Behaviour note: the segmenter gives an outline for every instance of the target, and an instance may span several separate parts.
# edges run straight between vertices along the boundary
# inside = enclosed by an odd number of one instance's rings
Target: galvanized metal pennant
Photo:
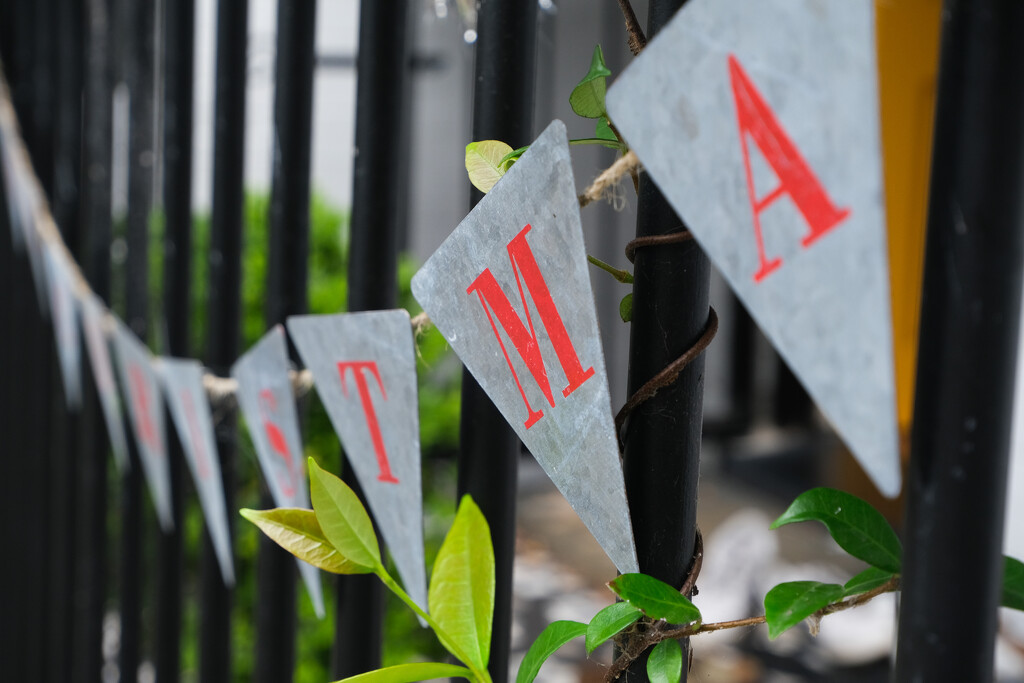
[[[195,484],[225,586],[233,586],[235,582],[231,543],[220,463],[217,452],[209,403],[203,383],[203,367],[197,360],[162,358],[156,362],[167,402],[185,456]]]
[[[555,120],[412,278],[412,292],[449,343],[563,494],[620,571],[637,572],[637,561],[612,415],[606,372],[589,276],[565,126]]]
[[[246,421],[263,475],[276,505],[282,507],[311,509],[310,503],[299,424],[292,385],[288,372],[289,366],[284,328],[279,324],[267,332],[261,340],[234,364],[230,374],[239,382],[236,396],[241,413]],[[298,566],[317,615],[323,617],[325,613],[319,570],[305,562],[297,560]]]
[[[607,106],[612,119],[660,188],[882,492],[895,496],[900,488],[888,267],[877,88],[873,0],[822,2],[815,0],[691,0],[608,90]]]
[[[118,469],[122,473],[127,472],[130,468],[120,400],[110,360],[110,354],[104,320],[107,313],[101,302],[91,293],[80,299],[82,324],[85,335],[86,345],[110,443]]]
[[[313,376],[318,394],[342,442],[348,461],[353,469],[411,598],[426,609],[427,599],[423,538],[421,475],[416,364],[414,342],[409,315],[404,309],[323,316],[298,316],[287,319],[288,333]]]
[[[78,321],[77,298],[73,295],[71,281],[64,255],[53,246],[47,245],[43,254],[48,284],[47,288],[50,302],[51,316],[62,377],[66,404],[69,409],[77,410],[81,403],[81,354]]]
[[[118,322],[115,334],[115,346],[117,353],[119,374],[143,470],[162,530],[170,532],[174,529],[164,418],[164,411],[160,388],[150,352],[123,323]]]

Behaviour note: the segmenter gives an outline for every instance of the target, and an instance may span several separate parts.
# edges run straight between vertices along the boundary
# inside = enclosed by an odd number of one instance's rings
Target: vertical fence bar
[[[85,8],[86,45],[83,102],[82,193],[83,234],[77,254],[85,275],[95,293],[109,303],[110,286],[111,198],[112,80],[110,42],[111,0],[86,0]],[[99,683],[103,666],[102,647],[106,581],[106,561],[107,465],[108,441],[91,383],[85,380],[82,429],[80,441],[83,447],[81,475],[79,481],[79,542],[76,554],[80,573],[75,619],[75,645],[72,670],[73,681],[84,683]]]
[[[58,616],[52,620],[51,638],[48,644],[49,680],[62,683],[67,679],[67,664],[71,659],[74,621],[63,616],[73,611],[74,586],[77,575],[74,551],[76,535],[76,483],[79,479],[79,447],[76,440],[80,422],[80,413],[68,411],[59,374],[53,372],[53,383],[61,389],[52,392],[50,430],[53,438],[52,451],[54,470],[50,478],[52,515],[50,591],[52,613]],[[56,104],[54,146],[54,182],[52,206],[54,218],[66,243],[74,254],[80,238],[79,174],[81,157],[82,17],[81,0],[57,0],[55,26],[57,50],[56,65]]]
[[[181,357],[189,357],[192,227],[191,218],[194,0],[163,0],[163,105],[164,143],[162,203],[165,218],[164,233],[163,307],[170,355]],[[157,681],[165,683],[179,680],[181,664],[181,636],[184,560],[183,528],[184,514],[183,454],[175,439],[169,439],[169,464],[175,530],[163,535],[160,544],[158,643],[156,666]]]
[[[362,0],[360,7],[356,115],[356,155],[354,164],[350,254],[348,268],[348,311],[360,311],[391,308],[397,304],[397,255],[400,236],[404,231],[402,209],[407,196],[407,186],[395,177],[396,170],[409,167],[403,142],[410,100],[409,62],[411,55],[410,3],[406,0]],[[337,581],[337,627],[335,633],[332,670],[336,677],[349,677],[380,667],[384,604],[382,588],[375,576],[340,576]],[[344,468],[344,479],[362,498],[362,492],[351,468]]]
[[[947,0],[944,6],[942,44],[930,191],[911,463],[907,484],[908,498],[896,680],[992,680],[1002,569],[1001,555],[1021,293],[1024,216],[1020,190],[1024,182],[1024,60],[1024,6],[1012,0]],[[970,596],[949,600],[951,591],[970,589]]]
[[[280,0],[278,10],[274,113],[274,145],[269,229],[266,321],[268,326],[284,323],[287,316],[307,312],[312,104],[315,40],[316,1],[298,3]],[[257,657],[256,680],[261,683],[291,682],[294,673],[296,625],[296,567],[294,558],[261,534],[259,553],[259,581],[262,589],[257,611]],[[264,505],[274,505],[268,493]]]
[[[153,176],[155,157],[155,133],[154,129],[155,97],[153,77],[155,53],[155,7],[150,3],[128,2],[121,6],[125,12],[122,38],[127,44],[126,79],[130,94],[127,227],[126,232],[127,254],[125,273],[125,321],[134,333],[145,342],[148,334],[149,286],[148,252],[150,215],[153,208]],[[124,478],[122,489],[122,517],[123,533],[120,583],[122,590],[120,639],[121,643],[120,664],[121,677],[135,677],[141,660],[144,556],[143,516],[141,468],[138,451],[133,439],[129,438],[132,469]]]
[[[206,361],[217,374],[226,375],[239,354],[241,343],[241,256],[244,210],[244,161],[248,0],[219,0],[217,9],[213,181],[209,271],[209,296]],[[217,683],[231,680],[231,615],[234,590],[224,585],[209,533],[204,535],[202,563],[200,631],[200,682]],[[223,479],[226,510],[235,511],[236,418],[232,412],[217,426],[217,446]],[[234,514],[228,514],[229,537],[234,537]]]
[[[495,683],[504,683],[508,676],[512,613],[511,600],[515,537],[515,500],[519,450],[519,443],[514,433],[469,372],[463,369],[457,494],[470,494],[479,505],[490,526],[496,561],[495,607],[489,670]],[[482,0],[478,6],[478,14],[473,123],[473,140],[500,139],[516,148],[531,143],[533,136],[533,121],[537,3],[529,0]],[[474,187],[470,198],[474,207],[482,195]]]
[[[624,437],[624,473],[641,570],[674,586],[683,585],[695,547],[697,487],[702,421],[704,355],[699,356],[683,370],[675,382],[641,405],[629,416]],[[628,389],[630,395],[700,340],[709,322],[710,262],[693,240],[683,242],[636,249]],[[684,225],[646,173],[641,173],[636,237],[666,235],[686,230]],[[648,20],[648,39],[654,36],[683,4],[683,0],[650,0]],[[640,659],[627,671],[628,681],[646,681],[646,657]]]

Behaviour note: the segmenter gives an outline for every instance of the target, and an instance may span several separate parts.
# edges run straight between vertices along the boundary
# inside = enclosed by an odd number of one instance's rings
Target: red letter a
[[[517,374],[495,324],[495,315],[551,406],[555,405],[523,286],[524,281],[568,381],[562,395],[567,397],[595,373],[593,367],[583,370],[580,362],[536,260],[526,240],[526,235],[532,227],[528,224],[507,246],[510,259],[525,313],[527,325],[522,322],[489,269],[485,269],[467,289],[467,294],[477,293],[496,337],[500,345],[528,411],[527,430],[543,416],[543,412],[530,406]]]
[[[735,57],[731,54],[728,59],[732,89],[736,106],[739,131],[751,204],[760,265],[754,279],[759,282],[783,263],[780,257],[770,260],[766,258],[759,215],[771,204],[782,196],[788,194],[807,222],[811,230],[802,238],[802,246],[807,247],[847,217],[850,209],[838,209],[832,202],[806,162],[780,125],[772,111],[755,88]],[[752,138],[780,180],[780,186],[758,201],[755,191],[746,135]]]

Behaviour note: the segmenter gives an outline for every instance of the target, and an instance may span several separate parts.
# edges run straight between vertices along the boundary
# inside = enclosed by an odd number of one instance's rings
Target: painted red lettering
[[[210,473],[209,458],[206,448],[205,440],[200,435],[197,416],[190,391],[186,390],[181,393],[181,399],[189,432],[189,437],[192,443],[196,458],[198,475],[201,480],[207,479]]]
[[[157,437],[156,430],[152,421],[147,383],[141,369],[135,364],[130,364],[129,369],[131,392],[136,407],[135,414],[136,425],[142,441],[157,455],[162,455],[162,448]]]
[[[276,411],[276,401],[271,390],[265,389],[260,392],[259,399],[261,416],[263,421],[263,428],[269,444],[272,451],[285,462],[286,473],[283,477],[278,471],[277,479],[284,497],[292,497],[295,493],[294,470],[294,460],[285,438],[278,426],[272,421],[270,416]]]
[[[526,297],[528,291],[551,342],[568,382],[562,393],[566,398],[595,373],[593,367],[583,369],[548,287],[526,238],[532,226],[527,224],[519,234],[508,243],[507,248],[526,317],[526,326],[500,287],[490,269],[485,269],[466,290],[468,294],[477,294],[504,355],[528,412],[524,426],[529,430],[543,415],[543,410],[536,410],[530,405],[494,320],[495,316],[552,408],[555,404]],[[527,290],[522,289],[525,280]]]
[[[388,483],[399,483],[398,479],[394,477],[391,471],[378,421],[369,391],[369,386],[364,372],[370,372],[375,378],[381,390],[383,399],[387,400],[386,391],[383,385],[376,362],[370,361],[354,361],[337,363],[344,396],[349,396],[345,379],[346,371],[351,369],[355,380],[361,403],[374,448],[380,472],[377,480]]]
[[[733,54],[728,59],[732,90],[735,101],[749,196],[751,202],[760,267],[754,275],[754,281],[759,282],[783,264],[780,256],[770,260],[766,257],[760,218],[762,212],[784,195],[789,195],[811,229],[802,239],[802,246],[806,248],[849,216],[850,209],[836,207],[794,144],[783,129],[772,111],[755,87]],[[749,134],[779,179],[780,185],[759,200],[755,191],[747,141]]]

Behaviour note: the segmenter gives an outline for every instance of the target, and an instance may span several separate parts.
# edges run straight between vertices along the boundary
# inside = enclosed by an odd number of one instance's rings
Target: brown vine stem
[[[613,683],[645,651],[664,640],[671,639],[678,639],[721,630],[759,625],[766,622],[766,617],[762,615],[743,619],[705,624],[695,624],[674,629],[664,629],[660,623],[633,638],[622,650],[619,656],[608,669],[605,678],[606,683]],[[825,616],[865,604],[879,595],[900,589],[900,576],[894,576],[890,580],[874,589],[846,600],[831,604],[812,614],[808,619],[819,619]]]
[[[646,46],[646,38],[629,0],[617,0],[624,17],[626,26],[628,33],[628,45],[631,51],[634,56],[638,55],[642,49]]]

